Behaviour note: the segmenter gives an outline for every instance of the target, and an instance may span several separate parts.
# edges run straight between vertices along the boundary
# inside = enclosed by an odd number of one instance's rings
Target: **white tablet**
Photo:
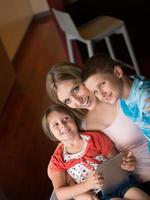
[[[103,189],[104,193],[109,194],[115,191],[120,184],[128,180],[128,172],[122,169],[121,170],[121,165],[123,157],[123,155],[124,154],[120,153],[108,160],[98,166],[96,171],[99,173],[102,173],[104,178],[104,184]]]

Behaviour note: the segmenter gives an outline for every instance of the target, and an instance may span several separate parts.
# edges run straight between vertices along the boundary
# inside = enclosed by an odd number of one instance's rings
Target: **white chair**
[[[69,57],[69,58],[71,62],[75,62],[73,53],[72,40],[77,40],[82,42],[86,44],[87,46],[88,54],[90,58],[93,54],[94,54],[92,44],[93,41],[99,41],[103,39],[105,40],[110,55],[113,59],[117,59],[116,58],[109,36],[110,36],[114,34],[122,34],[124,38],[131,60],[136,73],[140,75],[140,71],[138,65],[128,34],[125,26],[124,21],[121,20],[113,17],[107,16],[101,16],[94,19],[77,28],[72,20],[72,19],[68,13],[57,10],[53,8],[52,7],[52,11],[61,29],[65,34],[66,38]]]

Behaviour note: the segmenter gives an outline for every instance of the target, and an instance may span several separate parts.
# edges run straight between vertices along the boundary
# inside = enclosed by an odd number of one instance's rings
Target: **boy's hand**
[[[126,152],[125,151],[123,158],[123,163],[121,164],[121,168],[128,171],[134,171],[135,169],[136,164],[136,160],[135,157],[134,157],[132,152],[130,151]]]

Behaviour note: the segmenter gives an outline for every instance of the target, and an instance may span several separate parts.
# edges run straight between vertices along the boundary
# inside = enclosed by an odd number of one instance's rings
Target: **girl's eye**
[[[79,85],[75,86],[72,90],[72,93],[77,93],[79,90]]]
[[[68,103],[69,105],[71,101],[70,100],[70,99],[65,99],[64,102],[64,104],[68,105]]]
[[[68,121],[69,119],[69,117],[67,115],[64,119],[64,121]]]

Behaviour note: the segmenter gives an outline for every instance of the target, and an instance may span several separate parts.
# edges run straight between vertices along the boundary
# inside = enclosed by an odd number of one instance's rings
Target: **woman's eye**
[[[98,87],[99,88],[103,87],[105,85],[105,81],[104,81],[100,83]]]
[[[101,86],[105,85],[105,81],[101,83]]]
[[[74,87],[72,91],[72,93],[77,93],[79,89],[79,85],[78,85]]]
[[[65,99],[64,104],[67,104],[65,105],[70,104],[71,100],[70,102],[70,99]]]

